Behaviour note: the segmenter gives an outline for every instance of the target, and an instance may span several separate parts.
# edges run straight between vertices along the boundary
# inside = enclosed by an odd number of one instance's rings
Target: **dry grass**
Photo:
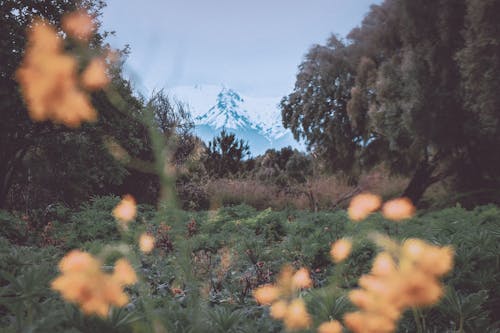
[[[338,206],[342,207],[348,202],[349,194],[361,191],[367,191],[379,194],[385,198],[395,197],[402,192],[408,180],[401,177],[389,177],[387,173],[380,170],[376,170],[361,177],[358,186],[349,185],[344,179],[338,176],[321,176],[310,180],[304,184],[283,187],[251,179],[218,179],[210,181],[207,187],[208,195],[211,200],[211,208],[215,209],[226,205],[247,204],[258,209],[264,209],[269,207],[279,210],[286,208],[305,209],[314,209],[314,204],[319,209],[331,209]]]

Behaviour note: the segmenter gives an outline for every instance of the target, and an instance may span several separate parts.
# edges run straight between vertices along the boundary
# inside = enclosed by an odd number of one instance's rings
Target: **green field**
[[[110,212],[119,201],[118,197],[99,197],[75,210],[57,205],[34,216],[17,216],[0,210],[0,332],[149,332],[151,322],[157,322],[160,332],[283,332],[281,323],[270,318],[268,307],[257,305],[252,296],[252,288],[273,281],[284,264],[310,268],[315,287],[301,292],[313,319],[314,327],[326,320],[341,319],[343,314],[353,308],[346,296],[347,290],[356,286],[359,275],[368,272],[377,247],[366,238],[374,230],[396,239],[418,237],[437,245],[453,245],[455,252],[455,265],[452,272],[445,276],[446,294],[438,305],[421,311],[424,332],[499,332],[500,282],[500,208],[490,205],[468,210],[458,207],[432,212],[423,212],[401,224],[387,221],[378,213],[357,224],[350,222],[345,211],[311,213],[302,211],[259,211],[243,205],[207,212],[169,211],[157,214],[151,206],[139,206],[139,213],[128,232],[120,231]],[[100,256],[108,266],[124,253],[135,258],[133,265],[143,282],[129,289],[130,303],[121,309],[113,309],[108,320],[81,314],[77,307],[64,302],[58,294],[50,289],[50,282],[57,274],[57,263],[66,252],[74,248],[80,248]],[[329,258],[330,244],[343,236],[353,236],[355,242],[352,254],[345,263],[334,265]],[[156,248],[148,256],[137,250],[136,234],[149,230],[157,239]],[[409,310],[399,323],[398,332],[417,332],[414,317]]]

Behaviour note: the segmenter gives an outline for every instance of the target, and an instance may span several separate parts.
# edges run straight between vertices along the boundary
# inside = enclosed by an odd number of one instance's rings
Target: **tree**
[[[0,113],[2,120],[0,124],[0,207],[5,207],[8,203],[7,198],[11,197],[10,204],[20,208],[31,208],[61,199],[70,204],[87,198],[91,195],[119,192],[130,172],[125,166],[112,158],[105,147],[106,138],[111,137],[138,158],[147,157],[150,150],[146,129],[142,124],[140,118],[141,101],[134,97],[129,84],[121,75],[122,61],[108,68],[112,79],[109,90],[92,93],[91,100],[100,117],[96,123],[82,125],[79,129],[71,129],[48,122],[33,122],[29,119],[27,110],[15,79],[15,72],[22,60],[26,38],[26,31],[34,17],[42,17],[58,28],[63,15],[83,5],[94,17],[98,26],[104,2],[97,0],[89,0],[78,2],[63,0],[41,1],[29,0],[8,0],[3,2],[0,11],[0,21],[2,28],[0,32]],[[93,36],[88,53],[77,58],[82,62],[82,67],[93,56],[102,54],[107,47],[104,43],[105,33],[98,33]],[[67,53],[79,48],[77,42],[65,37],[64,44]],[[114,100],[114,96],[119,98],[121,106]],[[122,56],[126,55],[126,51],[121,52]],[[29,198],[37,198],[35,202]]]
[[[242,140],[243,139],[237,140],[234,133],[228,133],[224,128],[218,136],[211,141],[207,149],[207,154],[205,162],[205,167],[211,176],[222,177],[229,175],[233,175],[244,169],[244,158],[250,156],[249,145]]]
[[[48,136],[54,133],[54,127],[46,123],[33,124],[28,117],[24,103],[19,93],[17,83],[14,79],[16,70],[20,64],[23,54],[26,30],[33,17],[40,16],[54,24],[59,25],[63,13],[73,10],[75,6],[73,1],[61,0],[42,3],[38,1],[30,0],[21,1],[8,0],[2,2],[0,10],[0,24],[2,28],[0,32],[0,113],[2,121],[0,125],[0,207],[5,206],[7,193],[12,185],[16,171],[20,166],[29,149],[36,145],[40,139]],[[98,14],[102,7],[102,3],[88,1],[87,4],[90,10]]]
[[[360,27],[353,29],[348,36],[349,42],[333,49],[327,43],[328,52],[317,53],[325,47],[313,47],[300,67],[294,92],[282,100],[283,123],[296,134],[306,138],[310,148],[334,165],[333,170],[340,170],[355,176],[361,171],[383,162],[393,172],[412,176],[403,194],[417,203],[429,185],[451,175],[463,177],[465,170],[482,179],[485,174],[483,164],[490,162],[497,167],[498,163],[491,155],[493,143],[478,146],[484,136],[474,129],[477,125],[477,118],[471,110],[472,105],[476,105],[471,96],[463,98],[464,78],[488,74],[490,81],[481,85],[483,91],[489,91],[488,96],[493,96],[490,90],[500,74],[496,67],[487,72],[485,66],[491,55],[477,58],[464,51],[465,42],[461,32],[465,27],[466,2],[449,0],[386,0],[380,5],[373,5]],[[497,121],[488,123],[497,129],[499,114],[483,108],[482,114]],[[490,28],[499,24],[491,17],[482,32],[496,31]],[[470,22],[472,7],[482,7],[472,0],[467,8]],[[488,180],[498,179],[499,171],[489,173]],[[499,2],[492,0],[487,7],[492,10]],[[343,94],[334,93],[333,87],[342,87]],[[494,50],[493,34],[483,40],[489,40]],[[485,105],[495,105],[495,99],[489,98]],[[475,68],[476,74],[465,69]],[[331,64],[335,64],[334,70],[328,70]],[[482,60],[483,67],[477,67]],[[328,154],[329,149],[336,154]]]
[[[353,83],[354,69],[347,55],[349,50],[343,42],[333,35],[325,46],[316,45],[309,50],[304,61],[299,67],[299,71],[293,92],[282,99],[281,104],[283,124],[292,131],[296,139],[303,138],[308,142],[309,149],[314,151],[328,161],[328,168],[332,171],[353,171],[356,147],[362,139],[354,130],[350,122],[347,112],[347,105]]]
[[[465,27],[464,31],[465,45],[457,56],[461,76],[464,95],[465,107],[469,113],[472,120],[466,129],[468,140],[468,151],[471,156],[467,159],[467,163],[463,164],[460,169],[459,185],[465,189],[473,187],[483,187],[498,188],[499,184],[500,154],[494,153],[500,146],[500,44],[499,40],[500,28],[500,21],[497,14],[500,10],[500,0],[486,0],[480,1],[466,0],[466,6]]]
[[[312,159],[306,154],[288,146],[289,147],[284,147],[279,150],[272,149],[268,149],[262,157],[258,158],[258,165],[256,169],[256,176],[261,180],[272,182],[284,187],[290,186],[293,183],[305,183],[308,177],[312,175]]]

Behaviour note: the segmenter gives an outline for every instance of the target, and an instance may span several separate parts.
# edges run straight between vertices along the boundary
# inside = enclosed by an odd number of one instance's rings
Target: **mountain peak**
[[[293,139],[290,131],[284,129],[281,123],[281,114],[278,108],[279,98],[261,98],[244,96],[235,90],[225,86],[197,85],[193,87],[176,87],[172,92],[175,96],[187,102],[192,110],[195,124],[195,131],[204,141],[208,141],[220,133],[223,128],[236,134],[237,137],[249,142],[250,147],[253,154],[260,154],[271,148],[279,148],[290,145],[300,149],[301,145]]]
[[[210,125],[216,129],[225,128],[229,129],[252,128],[258,129],[256,128],[260,127],[252,123],[248,117],[246,110],[243,109],[242,104],[244,100],[236,91],[223,87],[221,91],[217,94],[216,103],[205,113],[195,118],[195,122],[198,124]]]

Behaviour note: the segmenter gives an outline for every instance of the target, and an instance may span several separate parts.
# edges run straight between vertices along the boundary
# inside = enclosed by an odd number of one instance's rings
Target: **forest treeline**
[[[67,0],[5,0],[0,7],[0,114],[0,207],[21,210],[44,208],[56,201],[75,206],[93,196],[130,193],[141,203],[155,203],[159,194],[160,184],[149,166],[154,157],[147,126],[142,122],[144,109],[153,110],[156,124],[164,136],[176,178],[176,188],[181,205],[187,209],[204,209],[231,202],[226,198],[214,203],[212,196],[220,193],[222,184],[260,184],[265,188],[260,193],[273,192],[260,203],[270,205],[269,198],[280,196],[281,200],[300,197],[307,201],[307,207],[317,210],[321,188],[314,181],[333,177],[339,192],[329,207],[334,207],[350,195],[362,190],[368,174],[377,172],[403,180],[402,193],[418,203],[428,187],[445,180],[447,193],[474,193],[466,200],[471,204],[495,201],[500,183],[500,157],[497,153],[500,141],[500,22],[495,13],[500,12],[500,0],[446,0],[387,0],[379,5],[373,5],[360,26],[352,30],[345,40],[332,36],[325,45],[312,46],[299,67],[295,89],[281,101],[283,124],[308,145],[307,153],[288,148],[270,150],[261,156],[251,157],[246,143],[225,130],[206,145],[193,134],[194,125],[189,113],[189,101],[176,101],[161,90],[148,97],[139,96],[122,72],[129,48],[118,51],[119,60],[110,68],[111,84],[104,90],[92,93],[92,102],[99,116],[98,121],[73,129],[48,122],[31,122],[20,92],[15,73],[22,59],[26,41],[26,30],[34,17],[42,17],[59,27],[63,14],[76,8],[76,2]],[[110,48],[105,39],[109,33],[101,30],[92,39],[90,52],[101,53]],[[85,5],[98,21],[105,5],[104,1],[86,0]],[[64,40],[66,50],[80,48],[74,41]]]

